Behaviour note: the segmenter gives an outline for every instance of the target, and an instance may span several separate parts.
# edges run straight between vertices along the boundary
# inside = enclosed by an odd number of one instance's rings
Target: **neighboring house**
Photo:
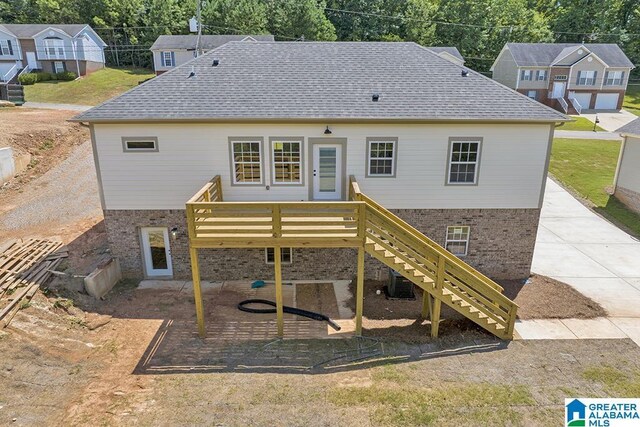
[[[167,71],[183,64],[195,58],[196,56],[197,35],[192,34],[190,35],[160,35],[153,44],[150,49],[153,54],[154,69],[157,76]],[[274,41],[274,35],[201,35],[199,49],[205,53],[213,49],[217,48],[230,41]]]
[[[13,81],[19,73],[35,70],[54,72],[71,71],[81,76],[104,67],[105,60],[104,53],[105,43],[90,26],[83,24],[0,24],[0,83],[5,83]]]
[[[621,148],[617,167],[614,180],[614,194],[618,199],[632,210],[640,214],[640,118],[631,122],[617,130],[624,138]]]
[[[460,53],[456,47],[427,47],[427,48],[441,57],[449,60],[454,63],[458,65],[462,65],[466,62],[463,57]]]
[[[477,73],[448,61],[415,43],[309,42],[229,42],[184,66],[149,81],[73,118],[90,126],[105,223],[112,253],[120,259],[125,275],[189,278],[189,241],[185,202],[216,174],[225,201],[264,202],[346,201],[350,196],[349,176],[355,176],[361,191],[491,278],[520,279],[529,276],[555,123],[567,121],[567,117]],[[241,245],[229,250],[202,250],[200,269],[208,279],[272,278],[273,250],[250,249]],[[350,279],[355,270],[351,249],[304,249],[285,250],[285,276],[300,279]],[[367,261],[367,273],[374,278],[382,265]]]
[[[624,96],[627,86],[630,71],[634,66],[617,44],[563,44],[541,43],[506,43],[491,68],[495,80],[529,97],[559,110],[573,114],[579,114],[584,111],[616,111],[622,108]]]

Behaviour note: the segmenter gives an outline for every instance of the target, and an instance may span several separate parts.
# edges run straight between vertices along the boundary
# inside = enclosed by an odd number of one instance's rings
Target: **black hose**
[[[320,313],[304,310],[288,306],[283,306],[283,312],[309,318],[314,320],[325,321],[336,331],[340,331],[341,327],[327,316]],[[262,309],[245,307],[245,305],[252,304],[262,304],[276,307],[276,303],[273,301],[261,299],[248,299],[240,302],[237,306],[239,310],[250,313],[275,313],[277,312],[276,308]]]

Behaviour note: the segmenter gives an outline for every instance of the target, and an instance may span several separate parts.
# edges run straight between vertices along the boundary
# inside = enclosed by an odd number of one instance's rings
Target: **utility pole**
[[[196,44],[195,48],[196,56],[197,57],[201,55],[201,49],[200,42],[202,30],[201,17],[201,6],[202,0],[196,0],[197,2],[197,11],[196,15],[197,23],[197,33]]]

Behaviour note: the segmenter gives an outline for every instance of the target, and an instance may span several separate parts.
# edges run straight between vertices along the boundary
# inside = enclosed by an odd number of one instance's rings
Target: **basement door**
[[[312,181],[312,198],[315,200],[342,200],[343,175],[342,144],[318,143],[314,143],[312,151],[313,162]]]
[[[171,254],[167,228],[153,227],[141,228],[142,247],[146,276],[151,277],[165,276],[165,277],[173,275],[172,269]]]

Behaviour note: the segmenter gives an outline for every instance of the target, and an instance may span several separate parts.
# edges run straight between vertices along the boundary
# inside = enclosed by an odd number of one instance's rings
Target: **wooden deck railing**
[[[445,289],[474,306],[481,309],[483,313],[505,327],[505,335],[512,335],[518,305],[502,294],[503,288],[493,281],[455,256],[369,197],[362,193],[355,178],[351,175],[349,192],[350,200],[366,202],[366,219],[367,237],[396,254],[407,261],[414,260],[413,265],[421,272],[434,281],[434,287],[437,292]]]

